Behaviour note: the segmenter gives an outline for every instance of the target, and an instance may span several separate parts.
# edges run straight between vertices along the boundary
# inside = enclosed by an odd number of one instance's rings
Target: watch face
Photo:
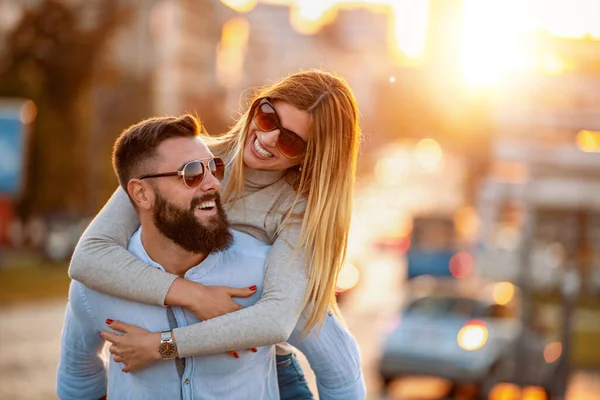
[[[159,351],[163,358],[173,358],[175,355],[176,351],[176,347],[174,343],[170,342],[162,342],[159,347]]]

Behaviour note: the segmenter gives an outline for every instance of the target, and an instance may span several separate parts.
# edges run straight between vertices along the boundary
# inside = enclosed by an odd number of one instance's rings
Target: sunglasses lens
[[[266,100],[262,100],[259,104],[256,111],[254,120],[257,127],[264,132],[269,132],[280,128],[280,133],[278,137],[277,147],[285,157],[294,158],[303,154],[306,148],[306,142],[297,135],[284,129],[280,126],[276,111],[270,103]]]
[[[225,168],[224,161],[220,158],[213,158],[215,159],[210,160],[208,164],[212,174],[220,181],[222,181],[224,177],[225,172]]]
[[[194,161],[187,164],[186,165],[183,170],[183,178],[185,183],[187,187],[193,188],[197,187],[202,181],[204,176],[204,165],[199,161]]]
[[[268,103],[263,103],[258,106],[255,116],[255,122],[257,126],[261,131],[268,132],[272,131],[278,128],[277,115],[273,107]]]
[[[301,138],[294,134],[286,131],[282,131],[279,135],[277,144],[279,149],[284,155],[288,157],[293,158],[297,157],[304,153],[306,148],[306,144]]]

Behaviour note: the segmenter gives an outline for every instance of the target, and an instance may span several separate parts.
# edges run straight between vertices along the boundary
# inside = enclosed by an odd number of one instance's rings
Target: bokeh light
[[[223,26],[221,40],[218,45],[215,62],[216,62],[217,77],[220,83],[226,87],[231,87],[236,85],[241,79],[246,51],[249,37],[250,26],[248,20],[242,17],[236,17],[227,21]]]
[[[509,282],[500,282],[494,286],[493,293],[493,298],[496,303],[500,305],[505,305],[509,303],[514,297],[515,289],[513,284]]]
[[[473,258],[469,253],[465,252],[460,252],[453,255],[449,263],[449,270],[452,275],[456,278],[464,278],[468,276],[472,273],[473,269]]]
[[[257,3],[257,0],[221,0],[222,3],[235,11],[242,13],[246,13],[254,9]]]
[[[490,392],[489,396],[489,400],[521,400],[521,390],[517,385],[509,383],[502,382],[494,386]]]
[[[588,152],[600,152],[600,132],[587,130],[583,130],[577,133],[576,139],[576,143],[578,147],[581,151]]]
[[[554,362],[558,360],[562,354],[562,344],[559,342],[552,342],[548,344],[547,344],[544,350],[544,360],[549,364]]]
[[[548,399],[548,398],[544,389],[540,387],[534,386],[528,386],[523,389],[522,394],[522,400],[544,400]]]
[[[354,287],[358,284],[360,277],[360,273],[357,267],[350,263],[345,263],[339,273],[337,283],[337,288],[339,292],[346,291]]]
[[[375,166],[374,174],[377,182],[386,186],[397,186],[401,185],[410,166],[410,159],[399,155],[394,157],[395,156],[384,157],[378,160]]]
[[[29,124],[33,123],[37,116],[38,109],[36,105],[33,101],[29,100],[22,105],[20,112],[20,119],[21,123],[25,124]]]
[[[441,165],[443,157],[443,152],[441,147],[438,142],[434,139],[430,138],[425,138],[418,142],[415,148],[415,158],[419,163],[423,167],[428,170],[434,170],[438,169]]]
[[[472,320],[474,321],[469,321],[466,325],[462,327],[457,336],[457,341],[460,347],[465,350],[471,351],[479,349],[484,346],[487,340],[488,336],[488,332],[487,328],[483,322],[476,320]]]

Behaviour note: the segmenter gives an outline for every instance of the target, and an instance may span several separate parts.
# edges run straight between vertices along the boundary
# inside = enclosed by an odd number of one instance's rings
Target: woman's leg
[[[301,367],[294,353],[286,355],[277,355],[276,359],[278,380],[280,396],[280,400],[312,400],[314,398],[309,388]]]

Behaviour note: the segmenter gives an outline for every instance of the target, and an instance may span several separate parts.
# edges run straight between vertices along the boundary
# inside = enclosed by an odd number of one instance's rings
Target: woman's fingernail
[[[251,351],[256,353],[257,352],[257,348],[251,348]]]
[[[252,291],[254,291],[258,288],[256,287],[258,286],[254,285],[248,288]]]
[[[102,333],[101,333],[98,335],[102,338],[103,338]]]
[[[236,352],[234,352],[233,355],[235,358],[239,358],[239,354]]]
[[[113,320],[111,319],[106,319],[106,321],[105,321],[107,325],[108,325],[112,324]]]

